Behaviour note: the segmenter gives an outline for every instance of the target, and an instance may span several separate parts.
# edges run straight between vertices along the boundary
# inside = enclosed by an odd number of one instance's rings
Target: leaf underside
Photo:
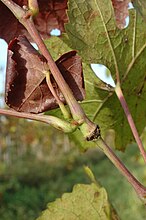
[[[137,11],[138,11],[146,23],[146,1],[144,0],[133,0],[132,2]]]
[[[81,104],[85,111],[88,117],[100,126],[102,136],[106,136],[109,129],[113,129],[115,132],[115,145],[117,149],[124,150],[127,144],[134,140],[126,118],[122,108],[114,92],[108,91],[106,85],[96,77],[90,67],[90,63],[95,63],[102,64],[108,67],[108,68],[116,82],[116,71],[118,70],[120,76],[122,89],[140,135],[145,126],[146,118],[146,64],[145,60],[146,54],[146,29],[145,24],[141,17],[136,12],[134,9],[129,11],[130,19],[130,24],[126,29],[120,30],[117,27],[114,18],[114,12],[112,4],[110,0],[95,0],[88,1],[70,0],[69,2],[68,13],[69,21],[66,25],[66,30],[67,34],[64,34],[64,37],[60,39],[62,47],[64,41],[64,48],[68,47],[77,50],[83,61],[83,68],[86,92],[86,98]],[[79,144],[86,148],[91,147],[92,143],[85,143],[77,131],[77,135],[75,134],[72,138]],[[56,53],[58,53],[58,49],[56,49]]]

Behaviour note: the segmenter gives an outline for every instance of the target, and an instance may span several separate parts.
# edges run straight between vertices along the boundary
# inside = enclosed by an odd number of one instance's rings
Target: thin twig
[[[86,138],[90,137],[95,131],[97,126],[95,123],[90,120],[89,119],[85,114],[82,108],[75,98],[70,88],[64,79],[61,73],[53,59],[46,46],[40,36],[35,26],[31,17],[28,19],[23,18],[21,22],[26,28],[33,39],[38,46],[41,52],[46,59],[47,59],[50,70],[62,93],[63,94],[68,105],[70,109],[73,119],[78,122],[79,125],[80,123],[80,129],[84,136]]]
[[[64,103],[60,100],[52,84],[50,76],[51,73],[48,71],[43,72],[45,73],[46,77],[46,81],[49,88],[52,94],[56,100],[59,106],[64,117],[64,118],[68,119],[72,117],[71,116],[70,114],[65,107]]]
[[[48,124],[58,129],[64,131],[62,132],[68,133],[73,132],[77,127],[77,123],[73,122],[75,121],[69,122],[65,121],[54,116],[46,115],[41,115],[28,113],[13,111],[15,110],[0,109],[0,115],[11,116],[19,118],[24,118],[37,121],[43,122]]]
[[[70,108],[73,118],[76,120],[84,119],[86,117],[84,112],[81,107],[76,100],[70,88],[64,79],[57,66],[43,41],[40,36],[35,26],[31,17],[28,19],[26,19],[24,18],[20,20],[22,23],[26,28],[33,39],[38,46],[43,56],[47,59],[50,70],[61,91],[63,94]]]

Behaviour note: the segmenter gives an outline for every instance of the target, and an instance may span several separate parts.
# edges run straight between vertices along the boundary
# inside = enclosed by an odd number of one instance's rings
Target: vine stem
[[[33,114],[29,113],[19,112],[13,111],[15,110],[0,109],[0,113],[1,115],[17,117],[18,118],[24,118],[32,120],[39,121],[46,123],[53,126],[54,127],[66,133],[69,133],[75,131],[75,130],[77,127],[77,126],[76,122],[72,121],[73,122],[68,122],[58,118],[54,116],[44,115]]]
[[[140,198],[146,203],[146,187],[143,186],[132,174],[126,167],[122,162],[116,155],[113,151],[106,143],[102,138],[103,137],[99,137],[99,138],[96,142],[98,146],[112,162],[128,181],[133,187]]]
[[[121,104],[126,116],[130,127],[136,142],[138,146],[142,156],[146,164],[146,152],[143,145],[137,130],[131,114],[126,101],[121,88],[119,84],[117,83],[115,90],[115,92]]]
[[[32,17],[29,18],[29,19],[23,16],[20,20],[20,21],[25,27],[26,28],[33,39],[38,46],[43,56],[47,59],[49,67],[51,72],[61,91],[62,92],[69,107],[73,118],[80,126],[80,129],[86,139],[92,135],[95,132],[97,125],[88,118],[85,114],[82,108],[75,98],[70,88],[64,79],[61,73],[53,59],[47,48],[39,34],[34,24]]]
[[[70,88],[66,82],[65,81],[56,64],[50,54],[46,46],[40,36],[34,24],[32,17],[28,18],[22,17],[22,19],[20,19],[20,21],[25,27],[26,28],[33,39],[38,46],[43,56],[47,59],[50,70],[61,91],[63,94],[69,106],[72,113],[73,117],[75,120],[84,119],[85,115],[79,104],[77,102]]]

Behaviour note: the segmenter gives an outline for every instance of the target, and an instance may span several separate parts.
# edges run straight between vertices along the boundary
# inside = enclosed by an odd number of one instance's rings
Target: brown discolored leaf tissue
[[[123,29],[126,25],[126,17],[129,15],[128,10],[128,5],[130,1],[131,0],[111,0],[112,2],[115,14],[115,16],[118,28],[121,29]]]
[[[51,31],[54,29],[58,29],[62,32],[64,32],[64,25],[67,21],[66,8],[67,10],[67,0],[38,0],[39,8],[39,13],[34,20],[37,29],[41,35],[42,38],[46,38],[50,37]],[[14,38],[14,37],[18,37],[21,33],[22,34],[26,35],[28,39],[32,41],[29,34],[28,33],[24,27],[19,22],[8,8],[0,1],[0,38],[4,39],[8,42]],[[14,0],[15,4],[16,3],[21,7],[29,5],[27,0]]]
[[[36,113],[38,113],[59,107],[50,90],[49,89],[45,79],[45,71],[49,71],[49,67],[45,58],[36,50],[33,47],[29,42],[26,37],[20,36],[10,42],[8,49],[7,67],[6,76],[5,99],[7,105],[17,111]],[[76,51],[70,51],[59,58],[56,62],[57,65],[60,70],[62,75],[72,91],[77,100],[83,100],[85,94],[82,70],[82,65],[80,57],[76,53]],[[64,97],[54,79],[51,74],[51,81],[54,88],[57,94],[61,101],[65,103]]]

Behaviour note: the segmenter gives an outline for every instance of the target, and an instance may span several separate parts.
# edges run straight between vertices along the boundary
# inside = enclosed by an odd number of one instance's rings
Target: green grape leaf
[[[134,45],[134,38],[135,16],[135,11],[131,12],[130,20],[130,24],[128,28],[123,30],[119,30],[116,25],[114,11],[111,0],[102,0],[104,1],[96,0],[92,0],[90,1],[86,0],[82,1],[82,3],[78,0],[69,0],[69,6],[68,11],[69,21],[65,26],[68,37],[68,39],[66,39],[66,43],[70,42],[70,47],[76,49],[82,57],[83,61],[89,64],[94,63],[104,64],[108,67],[111,72],[113,77],[115,78],[116,72],[117,70],[122,77],[127,69],[127,65],[129,64],[133,57],[135,52],[139,49],[141,43]]]
[[[146,87],[145,83],[146,79],[146,64],[145,60],[146,54],[146,29],[144,21],[134,9],[129,10],[130,20],[129,26],[123,30],[119,30],[116,26],[113,7],[110,0],[92,0],[90,1],[86,0],[82,1],[78,0],[70,0],[68,6],[68,13],[69,21],[66,25],[67,36],[66,34],[63,39],[72,49],[76,49],[84,62],[84,70],[86,94],[86,100],[82,105],[87,115],[99,125],[101,129],[101,133],[104,137],[109,129],[114,129],[116,133],[115,136],[116,149],[124,150],[126,146],[129,142],[133,141],[133,137],[122,108],[114,92],[106,91],[106,84],[104,87],[102,83],[98,83],[94,74],[90,67],[91,62],[105,65],[110,71],[114,79],[116,80],[116,74],[119,73],[122,89],[139,133],[141,133],[146,124]]]
[[[85,84],[86,94],[86,98],[81,104],[86,114],[89,118],[100,126],[102,135],[106,136],[109,130],[114,129],[115,133],[115,144],[116,148],[120,150],[124,150],[126,146],[129,142],[133,140],[132,134],[128,124],[125,116],[118,100],[115,94],[110,93],[104,89],[106,89],[106,85],[99,80],[95,75],[91,69],[89,63],[83,63],[83,69]],[[137,46],[133,47],[133,53],[135,49],[136,57],[130,61],[127,68],[126,79],[122,84],[125,95],[129,106],[140,133],[142,131],[145,125],[145,121],[143,119],[145,116],[145,110],[146,106],[144,97],[145,95],[145,86],[144,82],[145,74],[145,62],[141,61],[141,57],[145,51],[145,45],[142,44],[142,39],[141,41],[137,39],[140,34],[144,36],[145,30],[140,24],[144,25],[140,19],[139,24],[139,29],[137,29],[135,24],[135,34],[138,37],[134,39]],[[55,60],[63,53],[71,50],[71,47],[66,44],[67,35],[64,35],[61,39],[57,37],[53,37],[46,41],[46,44],[52,55]],[[71,140],[73,140],[79,148],[83,151],[88,148],[95,147],[95,144],[90,142],[86,142],[78,130],[74,133],[69,135]],[[61,116],[59,108],[50,112],[48,113],[59,117]],[[135,10],[130,17],[135,20]],[[133,29],[133,24],[131,20],[131,23],[127,30],[129,29]],[[140,73],[138,63],[140,63],[141,69]],[[127,43],[131,45],[131,42],[125,42]],[[119,32],[123,35],[121,32],[125,31],[124,29],[123,31]],[[139,48],[139,51],[137,48],[139,44]],[[129,36],[127,33],[127,39]],[[69,40],[67,43],[70,44]],[[139,72],[139,74],[136,73]]]
[[[144,0],[133,0],[132,2],[134,6],[141,15],[146,23],[146,1]]]
[[[100,187],[93,183],[89,185],[81,184],[79,184],[75,185],[72,192],[70,193],[65,193],[61,198],[56,200],[55,202],[49,203],[47,208],[37,220],[90,220],[119,220],[118,216],[114,212],[108,200],[107,194],[104,188]]]

